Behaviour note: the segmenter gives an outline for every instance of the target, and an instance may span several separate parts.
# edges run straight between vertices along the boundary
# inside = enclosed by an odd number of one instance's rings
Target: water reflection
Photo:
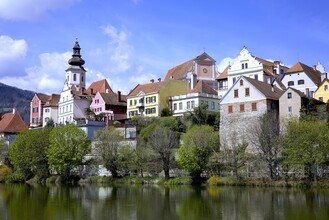
[[[308,191],[292,189],[221,187],[190,187],[186,186],[171,188],[152,186],[122,186],[116,187],[84,186],[76,187],[54,186],[48,187],[44,186],[14,185],[0,185],[0,219],[21,220],[27,219],[42,220],[59,220],[74,219],[85,220],[120,219],[146,220],[151,219],[174,219],[275,219],[329,219],[329,191]]]

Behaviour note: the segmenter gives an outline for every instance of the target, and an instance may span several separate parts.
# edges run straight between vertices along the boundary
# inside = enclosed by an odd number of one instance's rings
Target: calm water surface
[[[188,220],[211,219],[315,219],[329,219],[329,190],[315,191],[291,189],[225,187],[203,187],[195,188],[186,186],[170,188],[151,186],[145,186],[137,187],[133,186],[119,187],[86,186],[82,187],[48,186],[37,186],[0,184],[0,219],[9,220],[69,220],[73,219],[80,220],[125,219],[139,220],[184,219]]]

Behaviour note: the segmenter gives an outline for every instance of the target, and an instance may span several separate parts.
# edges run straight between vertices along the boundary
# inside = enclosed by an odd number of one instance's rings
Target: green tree
[[[51,117],[47,122],[45,127],[49,128],[50,126],[51,128],[55,127],[55,123],[53,119]]]
[[[0,166],[4,164],[7,165],[9,164],[9,160],[8,156],[9,152],[9,146],[5,141],[4,139],[0,139]]]
[[[168,107],[166,107],[162,109],[160,115],[162,117],[166,117],[174,115],[173,114],[172,110]]]
[[[48,128],[41,129],[33,130],[28,130],[24,131],[18,135],[16,139],[12,145],[9,152],[10,163],[14,166],[15,171],[19,170],[25,174],[27,178],[34,175],[38,175],[44,177],[48,175],[48,168],[46,152],[49,147],[49,135],[52,129]]]
[[[208,104],[205,102],[200,105],[194,108],[193,111],[188,112],[184,117],[185,119],[184,121],[188,123],[189,122],[191,122],[191,125],[208,125],[213,126],[217,131],[219,128],[219,124],[220,114],[215,112],[212,112],[208,111]]]
[[[287,131],[283,138],[282,143],[283,147],[284,163],[291,166],[296,165],[303,165],[305,169],[305,172],[309,179],[316,181],[317,179],[317,169],[320,165],[326,161],[327,156],[329,152],[329,131],[326,123],[324,120],[318,121],[303,121],[293,120],[288,123]]]
[[[169,179],[169,171],[173,160],[174,150],[175,149],[179,147],[179,136],[176,132],[171,130],[170,128],[161,126],[157,126],[154,130],[150,135],[148,141],[149,146],[158,154],[162,162],[162,166],[164,171],[165,177],[165,179]]]
[[[183,137],[183,145],[179,148],[178,152],[178,156],[177,160],[179,164],[184,170],[189,171],[192,178],[194,182],[201,182],[201,174],[206,170],[210,158],[213,153],[219,151],[219,139],[218,132],[214,131],[213,127],[206,125],[202,125],[200,126],[195,126],[190,129]]]
[[[111,127],[100,130],[97,132],[94,138],[93,145],[93,150],[98,157],[99,157],[101,162],[106,169],[111,172],[112,176],[115,178],[119,177],[118,176],[118,170],[120,166],[119,149],[122,143],[121,142],[123,141],[123,137],[119,130],[118,131],[115,127]]]
[[[89,148],[90,144],[85,132],[81,129],[73,124],[68,124],[70,125],[55,127],[50,133],[50,146],[46,151],[50,170],[54,171],[65,178],[72,176],[74,174],[73,169],[75,167],[82,164],[83,157],[89,152]]]

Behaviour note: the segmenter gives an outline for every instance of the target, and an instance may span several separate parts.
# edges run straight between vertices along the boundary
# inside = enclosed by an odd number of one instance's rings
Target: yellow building
[[[314,94],[314,98],[320,101],[327,103],[329,99],[329,81],[327,78],[323,80],[321,84],[315,92]]]
[[[160,116],[161,110],[166,107],[169,107],[169,97],[177,95],[186,94],[187,92],[188,86],[187,82],[175,80],[161,81],[155,82],[152,79],[151,83],[145,84],[138,84],[127,96],[127,117],[130,118],[133,116],[138,115],[152,117]]]

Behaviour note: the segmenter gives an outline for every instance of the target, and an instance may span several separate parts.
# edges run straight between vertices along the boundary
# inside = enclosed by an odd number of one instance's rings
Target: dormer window
[[[288,84],[288,86],[294,86],[294,81],[289,81]]]
[[[303,85],[305,83],[304,80],[298,80],[298,85]]]

